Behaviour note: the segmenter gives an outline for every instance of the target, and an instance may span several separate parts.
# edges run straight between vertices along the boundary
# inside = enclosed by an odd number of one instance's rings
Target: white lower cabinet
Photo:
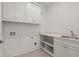
[[[65,47],[59,45],[55,45],[55,46],[54,50],[55,48],[54,56],[57,57],[65,57]]]
[[[54,56],[57,57],[79,57],[79,49],[73,46],[70,46],[62,42],[65,42],[63,41],[59,42],[61,41],[55,41],[54,39],[54,47],[55,45],[54,50]]]
[[[75,41],[74,43],[73,39],[71,42],[69,38],[69,40],[63,38],[53,37],[46,35],[43,34],[39,37],[41,37],[40,43],[40,47],[50,55],[56,57],[79,57],[79,42],[77,41],[78,42]]]
[[[53,41],[53,37],[48,36],[44,35],[40,35],[41,38],[40,43],[40,48],[44,50],[46,52],[51,56],[54,56],[54,48]]]
[[[76,48],[77,49],[73,48],[69,48],[69,57],[79,57],[79,50]]]
[[[66,53],[65,54],[66,49],[64,45],[62,43],[55,41],[54,42],[54,56],[57,57],[65,57]]]

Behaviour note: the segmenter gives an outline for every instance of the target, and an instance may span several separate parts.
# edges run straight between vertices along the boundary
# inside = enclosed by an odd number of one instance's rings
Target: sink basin
[[[60,36],[66,38],[71,38],[68,36]]]
[[[77,39],[79,39],[78,37],[75,37],[71,36],[73,37],[67,36],[62,36],[60,37],[66,38]]]

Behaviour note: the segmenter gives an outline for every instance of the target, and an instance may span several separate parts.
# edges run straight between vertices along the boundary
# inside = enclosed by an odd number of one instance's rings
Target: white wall
[[[40,31],[39,27],[40,29],[39,25],[27,24],[20,23],[8,22],[3,22],[2,26],[3,24],[3,38],[5,42],[4,45],[4,55],[7,56],[14,56],[28,52],[36,49],[39,49],[39,29]],[[17,34],[14,36],[10,36],[10,32],[14,32]],[[37,44],[35,47],[34,42],[37,42]],[[30,38],[33,36],[33,39]]]
[[[1,23],[2,19],[2,9],[1,5],[2,6],[0,1],[0,40],[2,40],[2,21]],[[0,44],[0,56],[2,56],[2,44]]]
[[[40,24],[41,22],[40,26],[41,24],[41,32],[46,32],[46,13],[47,9],[44,7],[42,7],[41,10],[41,19]]]
[[[72,3],[66,2],[56,2],[58,3],[54,2],[50,7],[48,10],[47,14],[46,18],[47,17],[46,23],[47,21],[46,26],[46,31],[49,32],[63,33],[71,33],[69,31],[73,30],[74,32],[79,33],[79,3],[77,2],[78,3],[74,2],[76,3],[70,2]]]

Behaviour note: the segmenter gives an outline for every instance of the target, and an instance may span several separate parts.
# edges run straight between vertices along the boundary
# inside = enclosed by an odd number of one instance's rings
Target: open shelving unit
[[[51,37],[44,35],[40,35],[40,48],[47,52],[50,56],[54,56],[54,44],[53,37]]]

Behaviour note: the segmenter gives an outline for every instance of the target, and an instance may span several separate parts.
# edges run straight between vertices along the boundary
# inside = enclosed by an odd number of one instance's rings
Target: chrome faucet
[[[74,36],[74,33],[71,29],[70,33],[71,31],[71,36]]]
[[[74,32],[72,30],[70,31],[71,33],[72,38],[79,39],[79,38],[75,36]]]

